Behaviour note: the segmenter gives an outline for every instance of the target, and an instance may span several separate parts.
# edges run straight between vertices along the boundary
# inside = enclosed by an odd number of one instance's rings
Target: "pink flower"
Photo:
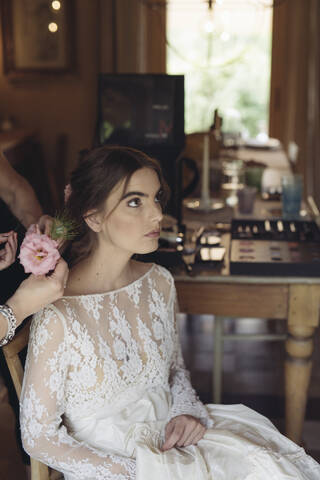
[[[36,275],[44,275],[55,268],[56,264],[60,257],[60,254],[58,250],[58,243],[46,235],[45,234],[35,233],[33,226],[31,226],[27,232],[21,246],[19,256],[20,262],[23,266],[26,273],[32,273]]]
[[[64,203],[66,204],[72,192],[72,189],[70,184],[68,184],[65,186],[64,193]]]

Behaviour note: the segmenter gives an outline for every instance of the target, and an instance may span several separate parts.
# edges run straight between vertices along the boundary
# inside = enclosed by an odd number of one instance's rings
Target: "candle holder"
[[[203,136],[203,152],[202,173],[201,196],[200,198],[188,199],[183,200],[186,207],[195,211],[203,212],[207,212],[219,210],[225,207],[225,202],[221,199],[214,199],[210,197],[210,141],[209,132]]]

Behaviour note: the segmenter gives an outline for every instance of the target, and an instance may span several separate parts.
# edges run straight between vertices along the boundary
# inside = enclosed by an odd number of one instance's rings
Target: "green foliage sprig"
[[[54,240],[59,240],[61,239],[65,241],[74,239],[78,233],[78,226],[76,222],[70,218],[67,212],[64,210],[56,214],[53,220],[50,231],[50,237]]]

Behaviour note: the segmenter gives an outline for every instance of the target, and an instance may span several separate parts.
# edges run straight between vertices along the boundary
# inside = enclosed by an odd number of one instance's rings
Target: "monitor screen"
[[[99,112],[98,125],[99,144],[111,144],[127,145],[143,149],[150,147],[166,148],[166,147],[182,149],[184,145],[184,75],[150,74],[100,74],[99,82],[98,108]]]

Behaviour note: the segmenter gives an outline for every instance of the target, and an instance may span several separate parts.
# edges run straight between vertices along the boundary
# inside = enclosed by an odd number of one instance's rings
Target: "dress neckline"
[[[153,263],[149,269],[141,276],[132,282],[124,286],[114,290],[106,291],[108,292],[96,293],[85,294],[71,295],[65,295],[61,298],[71,299],[69,298],[77,298],[95,296],[100,297],[98,296],[112,295],[127,289],[131,287],[137,283],[140,282],[152,272],[155,267],[156,263]]]

